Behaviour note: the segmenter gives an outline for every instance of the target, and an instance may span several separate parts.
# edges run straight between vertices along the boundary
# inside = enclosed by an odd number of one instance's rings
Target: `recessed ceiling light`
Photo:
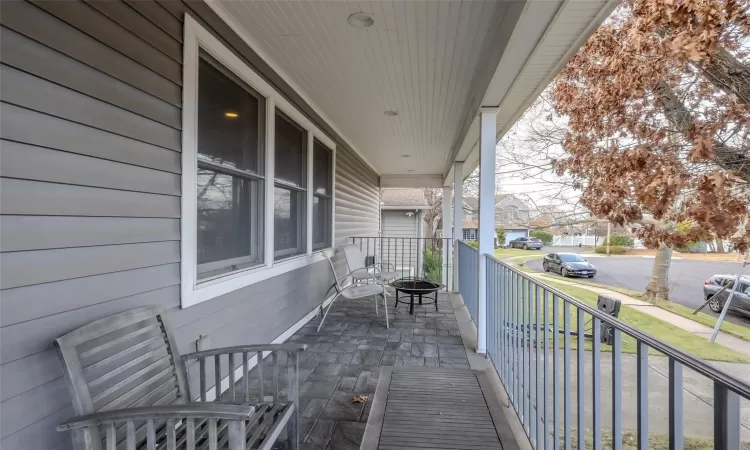
[[[224,115],[225,117],[230,118],[236,118],[238,117],[238,113],[234,112],[225,112]]]
[[[386,116],[393,117],[398,115],[398,111],[396,110],[389,109],[384,112],[384,113]]]
[[[409,158],[411,156],[408,154],[402,154],[401,157],[405,158]]]
[[[366,28],[371,26],[374,24],[374,20],[373,15],[365,12],[356,12],[358,13],[351,14],[348,18],[348,23],[356,28]]]

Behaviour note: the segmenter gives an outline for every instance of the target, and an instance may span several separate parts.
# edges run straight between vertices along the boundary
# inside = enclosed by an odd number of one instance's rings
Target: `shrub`
[[[478,241],[472,240],[470,241],[464,241],[464,243],[466,243],[468,245],[478,249],[479,244]]]
[[[539,239],[546,245],[551,245],[553,240],[553,235],[550,233],[540,230],[534,230],[530,232],[530,237],[538,238]]]
[[[622,235],[612,235],[610,244],[611,246],[634,247],[634,241],[633,237]],[[606,246],[608,240],[605,238],[602,245]]]
[[[610,245],[610,254],[619,255],[626,254],[628,249],[627,247],[616,245]],[[595,253],[602,254],[607,254],[607,249],[605,245],[595,247]]]
[[[505,245],[504,244],[506,240],[506,231],[504,227],[496,227],[495,231],[496,231],[497,242],[499,246]]]
[[[435,283],[442,283],[442,253],[440,249],[434,248],[427,248],[424,252],[424,262],[423,266],[425,279]]]

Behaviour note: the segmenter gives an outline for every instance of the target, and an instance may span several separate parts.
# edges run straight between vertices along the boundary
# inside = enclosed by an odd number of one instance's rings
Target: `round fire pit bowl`
[[[410,315],[414,313],[414,303],[416,295],[421,306],[423,303],[423,297],[433,301],[427,304],[435,304],[435,310],[438,311],[438,291],[444,288],[444,285],[415,277],[405,277],[389,283],[396,290],[396,302],[394,306],[396,309],[400,303],[410,304],[409,311]],[[410,297],[408,301],[404,298],[407,296]]]

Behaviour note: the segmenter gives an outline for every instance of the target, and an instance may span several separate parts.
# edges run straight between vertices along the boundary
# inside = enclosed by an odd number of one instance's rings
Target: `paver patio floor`
[[[340,450],[359,449],[381,368],[385,366],[470,367],[448,294],[440,294],[437,313],[433,305],[415,306],[414,316],[409,314],[407,305],[401,304],[394,310],[394,296],[388,296],[390,328],[386,328],[382,305],[377,317],[373,300],[337,301],[330,312],[321,331],[316,331],[321,317],[316,317],[298,331],[289,341],[308,344],[308,350],[301,355],[300,364],[301,450]],[[357,395],[366,395],[371,400],[364,404],[353,403],[352,398]]]

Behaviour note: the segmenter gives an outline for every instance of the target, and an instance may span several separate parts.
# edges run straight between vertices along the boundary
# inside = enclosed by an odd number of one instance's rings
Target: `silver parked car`
[[[731,293],[736,275],[714,275],[708,280],[704,282],[704,298],[709,301],[708,306],[713,312],[720,313],[722,310]],[[740,283],[731,302],[729,310],[750,316],[750,276],[741,276]],[[728,287],[719,293],[724,286]]]
[[[527,250],[532,249],[538,250],[543,247],[543,243],[540,239],[532,237],[520,237],[510,241],[508,245],[511,248],[519,248]]]

